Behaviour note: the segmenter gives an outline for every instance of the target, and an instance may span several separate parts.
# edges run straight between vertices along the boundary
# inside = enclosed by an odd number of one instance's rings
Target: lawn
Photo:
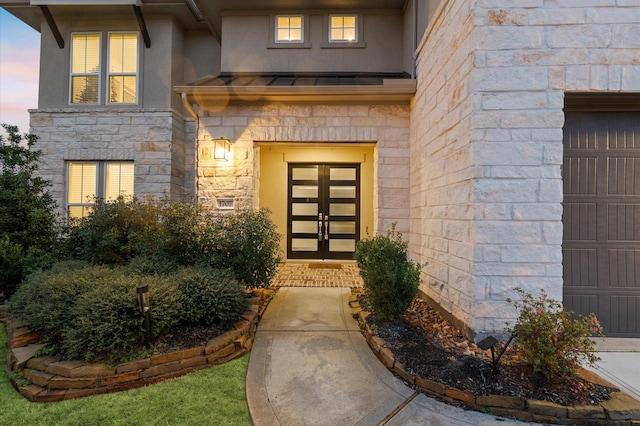
[[[0,424],[11,425],[177,425],[193,424],[251,425],[245,394],[245,382],[248,360],[248,354],[237,360],[154,385],[138,389],[122,392],[54,403],[33,403],[28,401],[14,390],[5,374],[0,374]],[[2,371],[6,371],[7,342],[5,329],[0,325],[0,358]]]

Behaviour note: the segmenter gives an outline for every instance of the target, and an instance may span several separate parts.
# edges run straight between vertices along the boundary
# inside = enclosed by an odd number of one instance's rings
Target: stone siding
[[[36,148],[43,151],[38,174],[52,183],[50,190],[62,213],[66,202],[66,162],[76,160],[133,160],[135,165],[135,175],[134,194],[141,197],[150,196],[157,198],[168,196],[173,202],[193,195],[193,174],[187,167],[193,167],[193,142],[188,142],[189,134],[194,135],[194,124],[173,112],[165,110],[114,109],[100,110],[56,109],[56,110],[31,110],[31,132],[39,136]]]
[[[258,207],[259,173],[259,150],[255,149],[254,142],[320,143],[376,143],[374,166],[375,173],[374,196],[374,232],[390,229],[392,223],[397,221],[397,229],[408,234],[409,226],[409,168],[409,106],[341,106],[319,105],[288,105],[280,104],[263,106],[230,106],[221,111],[201,114],[198,138],[198,167],[197,176],[199,201],[215,207],[217,197],[235,199],[235,207],[239,209]],[[223,137],[232,141],[232,165],[224,164],[213,159],[213,138]]]
[[[420,46],[418,64],[418,92],[412,114],[412,253],[422,261],[429,261],[423,291],[481,335],[502,331],[505,323],[514,319],[515,311],[505,300],[517,286],[535,294],[542,288],[554,299],[562,300],[562,137],[564,96],[565,92],[640,92],[640,4],[636,1],[520,0],[506,3],[499,0],[449,0],[442,3]]]

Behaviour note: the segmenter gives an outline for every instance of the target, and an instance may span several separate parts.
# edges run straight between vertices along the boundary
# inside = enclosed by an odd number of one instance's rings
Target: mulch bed
[[[409,374],[434,381],[479,395],[498,395],[547,401],[566,406],[583,405],[597,405],[603,401],[610,399],[610,394],[614,389],[581,380],[564,380],[556,385],[548,383],[526,366],[516,363],[506,355],[502,358],[497,371],[493,369],[490,352],[484,351],[468,340],[454,327],[420,298],[416,298],[409,309],[399,321],[380,321],[373,312],[366,320],[373,333],[385,340],[387,346]],[[359,295],[358,299],[363,310],[370,311],[368,301],[365,295]]]

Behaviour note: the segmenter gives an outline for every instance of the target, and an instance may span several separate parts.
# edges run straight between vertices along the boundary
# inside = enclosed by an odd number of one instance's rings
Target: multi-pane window
[[[138,37],[136,33],[109,33],[109,40],[108,88],[109,98],[109,103],[136,103],[137,97],[138,46]]]
[[[106,103],[129,104],[137,103],[138,65],[138,33],[115,32],[108,35],[107,52],[106,58],[102,54],[102,38],[100,33],[78,33],[72,34],[71,52],[71,65],[70,104],[100,104],[106,91]],[[107,62],[106,69],[107,73],[106,88],[102,80],[103,62]]]
[[[275,39],[276,43],[303,43],[303,17],[300,15],[280,15],[276,17],[276,30]]]
[[[67,214],[69,219],[85,217],[93,210],[96,200],[104,200],[109,201],[114,200],[121,196],[133,196],[134,182],[134,163],[130,161],[125,162],[117,161],[103,161],[93,162],[79,161],[68,163],[67,172]]]
[[[330,17],[329,40],[331,42],[357,42],[357,17],[354,15],[333,15]]]
[[[96,104],[99,103],[100,60],[100,52],[101,38],[99,33],[88,33],[86,34],[72,34],[71,59],[71,95],[70,103]]]

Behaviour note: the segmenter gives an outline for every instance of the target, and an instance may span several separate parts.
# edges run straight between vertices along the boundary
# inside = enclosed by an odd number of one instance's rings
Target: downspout
[[[194,162],[195,173],[194,180],[194,194],[195,202],[197,205],[199,198],[199,171],[198,173],[199,165],[199,117],[197,113],[189,103],[187,95],[184,91],[181,94],[181,98],[183,105],[190,115],[194,118],[196,126]]]
[[[413,0],[413,8],[414,26],[413,31],[414,29],[414,38],[413,42],[414,42],[413,46],[414,48],[412,66],[412,78],[415,79],[417,72],[417,54],[418,32],[418,0]]]

